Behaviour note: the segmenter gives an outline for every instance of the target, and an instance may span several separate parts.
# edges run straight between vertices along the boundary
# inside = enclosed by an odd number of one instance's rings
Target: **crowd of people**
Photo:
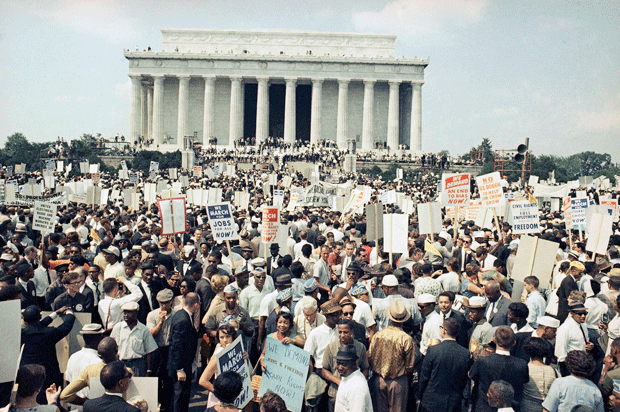
[[[286,242],[261,244],[261,207],[274,201],[271,192],[263,189],[269,177],[259,169],[237,170],[235,176],[189,177],[189,187],[221,187],[223,201],[234,202],[235,191],[251,195],[247,209],[236,208],[233,214],[238,241],[215,241],[204,206],[187,205],[185,234],[162,235],[163,221],[156,205],[142,202],[134,210],[119,197],[103,205],[67,204],[58,207],[55,233],[44,235],[33,229],[32,206],[0,205],[0,301],[21,300],[23,353],[17,377],[18,391],[11,410],[54,411],[81,404],[85,411],[114,410],[134,412],[148,408],[144,399],[122,400],[133,377],[158,377],[159,411],[188,411],[191,396],[196,390],[209,392],[207,411],[238,411],[234,403],[241,390],[240,376],[233,372],[218,373],[215,358],[240,335],[255,382],[268,371],[265,342],[268,337],[309,352],[311,360],[302,399],[304,411],[552,411],[620,411],[620,232],[615,222],[606,255],[589,253],[582,232],[566,228],[561,213],[543,208],[540,238],[558,243],[553,271],[513,279],[521,237],[503,220],[489,228],[445,215],[441,232],[422,236],[415,212],[408,217],[406,254],[384,252],[384,239],[368,239],[366,215],[310,206],[286,208],[291,193],[283,185],[284,177],[290,177],[294,186],[308,187],[310,178],[283,166],[277,173],[278,187],[286,191],[280,219]],[[417,203],[437,199],[437,173],[420,171],[413,183],[384,181],[359,174],[329,174],[338,182],[349,180],[371,187],[370,204],[379,201],[379,190],[394,189],[408,195]],[[78,313],[91,314],[91,322],[82,326],[83,348],[71,356],[62,374],[55,344],[70,333]],[[287,408],[276,390],[254,400],[244,410],[282,411]],[[121,189],[129,184],[117,177],[102,175],[100,186]],[[90,398],[90,378],[99,377],[106,395]],[[234,162],[236,153],[213,150],[211,159]],[[8,403],[12,384],[0,384],[2,406]],[[401,213],[397,204],[382,205],[386,213]],[[592,199],[603,194],[590,189]],[[63,322],[50,326],[58,316]]]

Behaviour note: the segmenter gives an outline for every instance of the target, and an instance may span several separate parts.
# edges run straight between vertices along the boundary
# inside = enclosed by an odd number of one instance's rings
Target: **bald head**
[[[336,287],[332,293],[332,300],[339,302],[344,297],[349,295],[348,291],[344,288],[340,287]]]
[[[114,361],[118,359],[118,354],[117,356],[118,348],[117,343],[112,337],[106,337],[102,339],[97,348],[98,354],[106,364]]]
[[[498,282],[493,280],[490,280],[485,286],[485,293],[490,302],[495,302],[499,299],[501,295],[500,286]]]

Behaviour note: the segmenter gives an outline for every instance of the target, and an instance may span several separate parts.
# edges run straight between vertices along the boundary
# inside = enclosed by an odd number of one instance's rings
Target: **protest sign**
[[[139,182],[138,175],[136,172],[129,172],[128,177],[129,175],[129,183],[136,184]]]
[[[157,189],[155,183],[145,183],[144,186],[144,201],[147,205],[156,202]]]
[[[98,172],[96,173],[92,173],[91,176],[93,183],[94,184],[99,184],[100,182],[100,173]]]
[[[589,203],[587,197],[581,198],[571,198],[571,214],[572,226],[580,229],[581,230],[585,230],[586,218],[586,210]]]
[[[0,352],[3,358],[0,362],[0,383],[9,382],[15,379],[17,368],[16,360],[19,359],[20,353],[21,331],[21,314],[20,299],[0,302],[0,324],[2,327],[2,339],[0,339]]]
[[[583,177],[579,177],[579,186],[583,187],[588,188],[592,185],[593,181],[593,177],[591,176],[581,176]]]
[[[60,160],[56,162],[56,171],[59,172],[63,172],[64,168],[64,161]]]
[[[475,224],[483,228],[492,229],[493,227],[493,208],[489,208],[481,206],[479,210],[475,220]]]
[[[538,288],[545,289],[548,287],[550,282],[559,244],[554,242],[549,241],[530,236],[525,235],[520,238],[519,245],[516,258],[511,277],[522,282],[527,276],[534,275],[538,277],[540,283]]]
[[[127,164],[125,160],[122,160],[121,163],[122,170],[128,170],[128,168]]]
[[[61,372],[65,371],[69,357],[83,348],[84,342],[81,332],[82,327],[87,324],[91,323],[91,313],[79,312],[76,310],[82,310],[85,308],[80,308],[80,304],[76,305],[74,314],[76,318],[71,331],[67,336],[59,341],[56,345],[56,351]],[[50,325],[52,327],[59,327],[63,322],[63,318],[57,316]],[[48,316],[53,312],[43,311],[41,313],[42,318]]]
[[[239,238],[237,231],[235,229],[235,223],[232,214],[230,203],[223,203],[221,204],[207,205],[206,209],[214,240],[216,241],[221,240],[235,240]]]
[[[491,207],[498,206],[502,202],[503,196],[503,191],[501,185],[501,178],[498,171],[492,173],[476,177],[476,181],[478,186],[481,201],[484,206]]]
[[[612,218],[614,222],[618,222],[620,213],[618,205],[618,199],[601,199],[600,201],[600,205],[605,206],[606,206],[611,209],[612,209]]]
[[[468,204],[470,197],[470,175],[466,173],[464,174],[442,174],[442,186],[443,204],[445,205],[464,206]]]
[[[299,205],[299,203],[304,201],[305,196],[305,192],[303,188],[295,187],[291,187],[290,192],[290,196],[288,205],[286,210],[288,211],[292,211],[296,208],[295,207]]]
[[[249,208],[249,202],[250,194],[246,192],[242,191],[236,191],[235,194],[234,200],[234,204],[237,208],[239,210],[246,210],[246,212]]]
[[[244,349],[241,334],[236,339],[217,355],[217,366],[219,374],[230,371],[236,372],[240,375],[243,381],[241,394],[234,400],[235,407],[242,409],[249,403],[254,396],[252,386],[251,375],[251,371],[247,361],[243,357]]]
[[[471,200],[469,205],[465,208],[466,213],[465,216],[465,220],[471,221],[475,221],[477,218],[480,209],[482,205],[482,201],[480,200]]]
[[[98,186],[91,186],[87,189],[86,194],[86,203],[90,205],[96,205],[100,204],[101,200],[101,194],[102,188]]]
[[[302,201],[298,197],[297,205],[301,206],[316,207],[329,207],[329,202],[325,187],[317,184],[313,184],[305,191],[305,195]]]
[[[186,233],[186,209],[185,198],[173,198],[171,199],[162,199],[158,200],[158,205],[160,213],[160,219],[162,223],[161,236],[173,235],[179,233]]]
[[[49,234],[54,232],[56,220],[57,204],[35,201],[35,205],[34,209],[32,227],[33,230],[38,230],[45,234]]]
[[[402,168],[398,168],[397,171],[397,175],[396,179],[402,180],[403,178],[403,170]]]
[[[588,225],[588,237],[586,245],[586,250],[593,253],[601,255],[606,255],[610,237],[613,232],[612,228],[613,222],[613,217],[606,213],[593,213]]]
[[[385,190],[380,191],[381,201],[384,204],[392,204],[396,203],[396,192],[394,189],[390,190],[385,189]]]
[[[119,179],[128,180],[129,178],[129,171],[127,170],[119,170],[118,174],[119,178]]]
[[[193,176],[196,177],[202,177],[202,166],[194,166],[193,169]]]
[[[155,172],[153,173],[158,173],[159,169],[159,163],[151,160],[149,170],[149,174]]]
[[[265,360],[265,371],[262,378],[258,396],[262,397],[266,392],[271,391],[281,396],[284,400],[289,411],[296,412],[301,412],[302,408],[304,391],[309,366],[310,354],[292,344],[285,345],[274,339],[270,337],[266,338]]]
[[[275,206],[282,207],[284,200],[284,190],[274,190],[273,195],[273,203]]]
[[[539,211],[536,203],[532,203],[526,200],[516,201],[510,202],[510,207],[508,221],[512,226],[512,233],[515,234],[539,233],[541,231],[539,217]]]
[[[432,202],[428,203],[421,203],[417,205],[419,229],[419,234],[438,234],[442,229],[442,220],[441,207],[439,202]]]
[[[225,175],[228,176],[234,176],[236,172],[236,168],[234,164],[226,164]]]
[[[282,186],[286,188],[288,188],[291,186],[292,182],[292,177],[290,176],[284,176],[282,182]]]
[[[18,174],[24,174],[26,170],[26,166],[23,162],[22,164],[16,165],[15,166],[15,173]]]
[[[262,243],[268,244],[274,242],[276,238],[279,226],[280,221],[279,212],[279,207],[274,207],[264,206],[262,210],[262,220],[261,239]]]
[[[384,214],[383,228],[384,232],[384,252],[397,253],[407,253],[408,220],[408,215],[404,214]]]
[[[100,202],[101,205],[106,205],[108,201],[110,193],[110,189],[106,189],[101,189],[101,193]]]
[[[90,166],[89,161],[84,161],[86,162],[79,162],[80,169],[80,173],[83,174],[90,173]]]
[[[534,175],[530,175],[528,183],[528,186],[532,186],[532,187],[538,183],[539,179],[539,177]]]
[[[148,403],[148,411],[158,411],[158,377],[133,377],[130,381],[127,390],[123,395],[123,399],[127,400],[127,401],[135,397],[142,398]],[[103,396],[105,394],[105,390],[98,377],[91,377],[89,380],[89,397],[92,399]]]
[[[381,202],[377,202],[379,203],[368,204],[365,206],[366,220],[366,226],[367,224],[366,233],[367,239],[372,240],[378,240],[384,236],[383,229],[383,206]]]
[[[178,169],[176,168],[169,168],[168,170],[169,178],[172,180],[177,180],[178,178]]]
[[[222,189],[220,188],[214,187],[210,187],[207,192],[207,197],[206,201],[202,201],[204,205],[209,204],[214,204],[218,203],[222,201]],[[203,192],[203,200],[205,195]]]
[[[89,173],[92,174],[99,173],[99,164],[90,164],[89,167]]]

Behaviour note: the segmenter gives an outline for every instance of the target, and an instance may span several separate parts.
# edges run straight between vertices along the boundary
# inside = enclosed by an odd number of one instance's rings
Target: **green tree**
[[[164,153],[153,151],[142,151],[138,152],[131,163],[130,167],[134,169],[143,171],[144,173],[148,174],[150,166],[150,162],[154,161],[159,163],[159,169],[162,170],[170,168],[181,168],[182,162],[182,157],[181,152],[177,150],[174,152]]]
[[[42,168],[42,163],[41,158],[46,157],[49,143],[30,143],[22,133],[15,133],[12,135],[8,136],[4,148],[1,152],[0,158],[2,164],[13,165],[22,163],[26,164],[27,170],[36,170]]]

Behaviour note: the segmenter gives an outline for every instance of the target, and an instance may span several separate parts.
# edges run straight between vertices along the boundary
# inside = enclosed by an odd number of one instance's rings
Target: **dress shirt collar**
[[[506,350],[500,349],[496,349],[495,353],[499,355],[510,356],[510,352]]]
[[[121,393],[110,392],[106,391],[105,394],[108,395],[113,396],[117,396],[121,398],[123,398],[123,394]]]

